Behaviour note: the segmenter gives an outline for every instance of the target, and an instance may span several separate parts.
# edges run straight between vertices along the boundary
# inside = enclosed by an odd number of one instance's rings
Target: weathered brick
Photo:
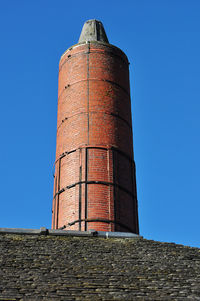
[[[102,42],[91,42],[76,45],[67,50],[61,58],[59,68],[58,110],[57,129],[57,147],[56,152],[55,175],[53,210],[52,227],[57,228],[67,225],[67,229],[83,230],[92,229],[107,231],[130,231],[138,233],[137,207],[137,201],[135,179],[135,167],[133,159],[133,148],[130,94],[129,83],[129,66],[127,57],[119,48]],[[80,220],[95,220],[100,219],[100,221],[77,222],[69,227],[69,223]],[[116,222],[110,224],[101,220]],[[58,193],[61,189],[64,192]]]

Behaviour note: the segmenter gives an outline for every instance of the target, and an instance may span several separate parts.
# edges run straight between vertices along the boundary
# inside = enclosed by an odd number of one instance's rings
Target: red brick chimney
[[[131,109],[129,79],[129,63],[125,54],[118,48],[109,43],[102,23],[96,20],[89,20],[84,24],[78,44],[71,47],[62,55],[59,66],[58,110],[57,127],[57,141],[52,222],[52,229],[65,228],[69,230],[78,230],[85,231],[92,229],[99,231],[117,231],[139,233],[135,169],[133,152]]]

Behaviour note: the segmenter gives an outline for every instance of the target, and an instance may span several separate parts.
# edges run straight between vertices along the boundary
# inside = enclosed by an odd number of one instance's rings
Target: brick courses
[[[126,55],[118,48],[107,43],[96,41],[77,44],[67,50],[61,58],[59,66],[58,103],[57,136],[53,209],[52,222],[52,228],[56,229],[64,226],[71,230],[83,230],[93,229],[101,231],[127,231],[138,233],[137,201],[135,179],[135,166],[133,156],[132,125],[129,80],[129,64]]]

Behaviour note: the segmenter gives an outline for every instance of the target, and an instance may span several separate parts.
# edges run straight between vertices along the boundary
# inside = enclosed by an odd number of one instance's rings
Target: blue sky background
[[[1,169],[0,177],[1,193],[0,227],[39,228],[43,226],[51,228],[51,207],[53,191],[52,167],[55,159],[56,137],[58,63],[61,55],[69,47],[77,42],[84,22],[88,19],[96,18],[102,21],[110,42],[123,50],[129,58],[133,121],[134,148],[137,173],[140,231],[141,235],[148,239],[171,242],[200,247],[200,214],[200,139],[200,0],[132,0],[128,1],[106,0],[97,1],[31,0],[9,0],[0,2],[0,97],[1,101],[0,122],[1,148],[0,147]]]

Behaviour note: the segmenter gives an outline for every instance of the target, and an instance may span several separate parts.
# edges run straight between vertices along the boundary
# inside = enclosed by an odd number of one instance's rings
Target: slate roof
[[[138,236],[127,238],[112,238],[96,237],[91,234],[84,236],[70,235],[50,235],[44,231],[43,235],[36,233],[24,234],[8,233],[0,231],[0,300],[125,300],[200,300],[200,249],[188,247],[171,243],[163,243],[144,239]]]

